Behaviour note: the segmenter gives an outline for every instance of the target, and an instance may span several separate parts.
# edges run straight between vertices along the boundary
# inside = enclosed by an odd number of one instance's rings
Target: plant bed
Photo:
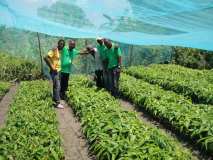
[[[49,86],[48,82],[39,80],[41,81],[22,82],[14,99],[11,105],[10,104],[10,109],[5,127],[0,130],[0,159],[18,159],[22,160],[27,159],[53,159],[57,160],[60,159],[64,159],[60,136],[57,127],[58,123],[57,123],[55,110],[52,106],[52,102],[50,94]]]
[[[124,72],[137,78],[142,79],[148,82],[153,84],[157,84],[167,90],[171,90],[177,93],[179,93],[189,98],[193,101],[193,103],[213,104],[213,84],[209,81],[210,74],[213,78],[213,73],[210,73],[210,71],[194,71],[191,69],[186,69],[186,68],[175,65],[152,65],[147,67],[139,66],[131,67],[124,71]]]
[[[183,99],[183,97],[176,94],[172,92],[166,91],[160,88],[159,86],[150,84],[141,80],[138,80],[133,77],[123,74],[121,75],[119,91],[129,99],[137,106],[142,106],[152,115],[164,121],[172,126],[176,130],[181,134],[190,137],[191,140],[196,142],[197,145],[203,147],[201,148],[210,154],[213,154],[212,141],[211,141],[213,134],[213,126],[212,109],[208,110],[212,112],[207,112],[205,109],[193,106],[190,102]]]
[[[11,85],[9,84],[11,83],[5,82],[0,82],[0,101],[2,99],[4,95],[8,92]]]
[[[21,81],[22,80],[31,80],[40,79],[42,75],[41,75],[39,67],[39,65],[33,61],[29,60],[26,60],[26,59],[22,57],[18,57],[10,55],[7,53],[0,53],[0,80],[8,81],[17,80]]]
[[[97,159],[121,159],[125,160],[130,159],[186,159],[194,159],[190,152],[184,148],[175,140],[166,134],[161,132],[159,129],[150,126],[144,123],[138,119],[136,114],[133,112],[124,111],[117,100],[104,90],[93,87],[91,81],[85,77],[80,76],[75,76],[71,78],[69,87],[68,98],[68,102],[72,107],[75,113],[80,119],[82,125],[82,129],[87,139],[90,146],[90,151],[95,154]]]
[[[143,117],[145,114],[146,119],[148,119],[152,123],[157,126],[161,128],[167,132],[169,132],[173,135],[182,143],[184,143],[184,146],[187,146],[187,148],[191,148],[192,149],[194,154],[198,157],[203,160],[208,159],[211,157],[211,154],[206,152],[206,150],[202,147],[199,145],[193,145],[197,143],[195,139],[192,139],[189,135],[185,135],[181,133],[180,132],[180,131],[173,127],[171,123],[168,122],[168,120],[161,117],[157,117],[156,115],[153,115],[153,112],[151,112],[144,107],[146,106],[139,105],[135,105],[133,101],[131,99],[124,95],[120,92],[119,91],[120,97],[121,99],[125,101],[129,102],[133,105],[137,112],[139,112],[143,113]]]

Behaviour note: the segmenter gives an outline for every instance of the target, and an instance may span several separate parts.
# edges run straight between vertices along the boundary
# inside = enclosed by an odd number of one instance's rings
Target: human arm
[[[52,51],[53,50],[49,51],[47,55],[43,58],[46,63],[50,69],[52,71],[56,71],[54,68],[54,67],[51,60],[50,59],[52,55],[53,57],[53,52]]]
[[[81,55],[86,55],[90,54],[90,51],[85,48],[86,49],[81,49],[78,54]]]
[[[122,64],[122,55],[120,47],[117,45],[115,45],[114,48],[118,58],[118,66],[121,66]]]
[[[88,47],[85,49],[80,51],[80,55],[86,55],[91,54],[95,60],[95,55],[97,52],[97,48]]]
[[[121,67],[122,63],[122,57],[120,55],[118,58],[118,66]]]
[[[118,69],[121,70],[122,62],[122,56],[120,47],[117,45],[115,45],[115,50],[117,54],[118,60]]]

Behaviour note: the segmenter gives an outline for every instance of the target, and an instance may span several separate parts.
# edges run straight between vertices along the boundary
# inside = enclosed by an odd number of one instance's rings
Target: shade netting
[[[14,27],[47,34],[55,36],[60,36],[78,38],[93,38],[100,36],[124,43],[140,45],[173,45],[213,50],[213,0],[0,0],[0,25],[5,25],[9,27]]]

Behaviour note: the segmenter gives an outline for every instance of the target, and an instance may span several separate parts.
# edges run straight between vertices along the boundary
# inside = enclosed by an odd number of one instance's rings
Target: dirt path
[[[140,119],[145,123],[154,127],[156,127],[162,131],[163,132],[172,137],[180,142],[182,146],[191,150],[194,156],[201,160],[212,160],[212,158],[210,157],[205,156],[207,155],[202,155],[193,145],[189,143],[181,137],[170,130],[170,129],[163,125],[159,122],[155,120],[149,115],[141,110],[140,110],[135,106],[129,102],[122,99],[119,99],[120,102],[124,110],[136,112],[139,118]]]
[[[2,99],[0,103],[0,128],[4,126],[6,120],[8,109],[9,111],[9,106],[12,101],[13,98],[16,92],[18,85],[19,84],[14,84],[6,94]]]
[[[74,116],[74,114],[71,108],[65,102],[65,108],[63,109],[56,109],[57,116],[59,123],[59,130],[63,140],[63,145],[65,153],[65,160],[90,160],[95,158],[90,157],[88,153],[88,147],[85,140],[82,135],[83,135],[81,131],[81,126],[77,119]]]

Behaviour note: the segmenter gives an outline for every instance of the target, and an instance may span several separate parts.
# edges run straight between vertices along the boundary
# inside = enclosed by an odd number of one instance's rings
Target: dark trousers
[[[53,97],[52,98],[55,103],[58,104],[60,103],[60,76],[58,72],[55,72],[51,71],[50,74],[52,79],[53,85]]]
[[[107,68],[107,64],[109,63],[105,60],[103,61],[102,61],[103,75],[103,85],[105,89],[109,90],[109,72]]]
[[[103,81],[104,85],[104,88],[108,90],[109,90],[109,72],[106,68],[104,71],[103,69],[103,79],[104,83]]]
[[[70,74],[69,73],[65,73],[61,72],[61,76],[60,81],[61,86],[60,95],[62,99],[65,99],[67,88],[68,90],[68,86],[69,76]]]
[[[96,70],[95,72],[95,76],[96,86],[102,88],[104,87],[104,81],[103,74],[103,70]]]
[[[118,67],[113,67],[115,68],[109,69],[108,73],[109,72],[108,76],[109,80],[109,87],[108,85],[109,90],[113,96],[118,96],[119,79],[120,77],[120,69],[119,71]]]

